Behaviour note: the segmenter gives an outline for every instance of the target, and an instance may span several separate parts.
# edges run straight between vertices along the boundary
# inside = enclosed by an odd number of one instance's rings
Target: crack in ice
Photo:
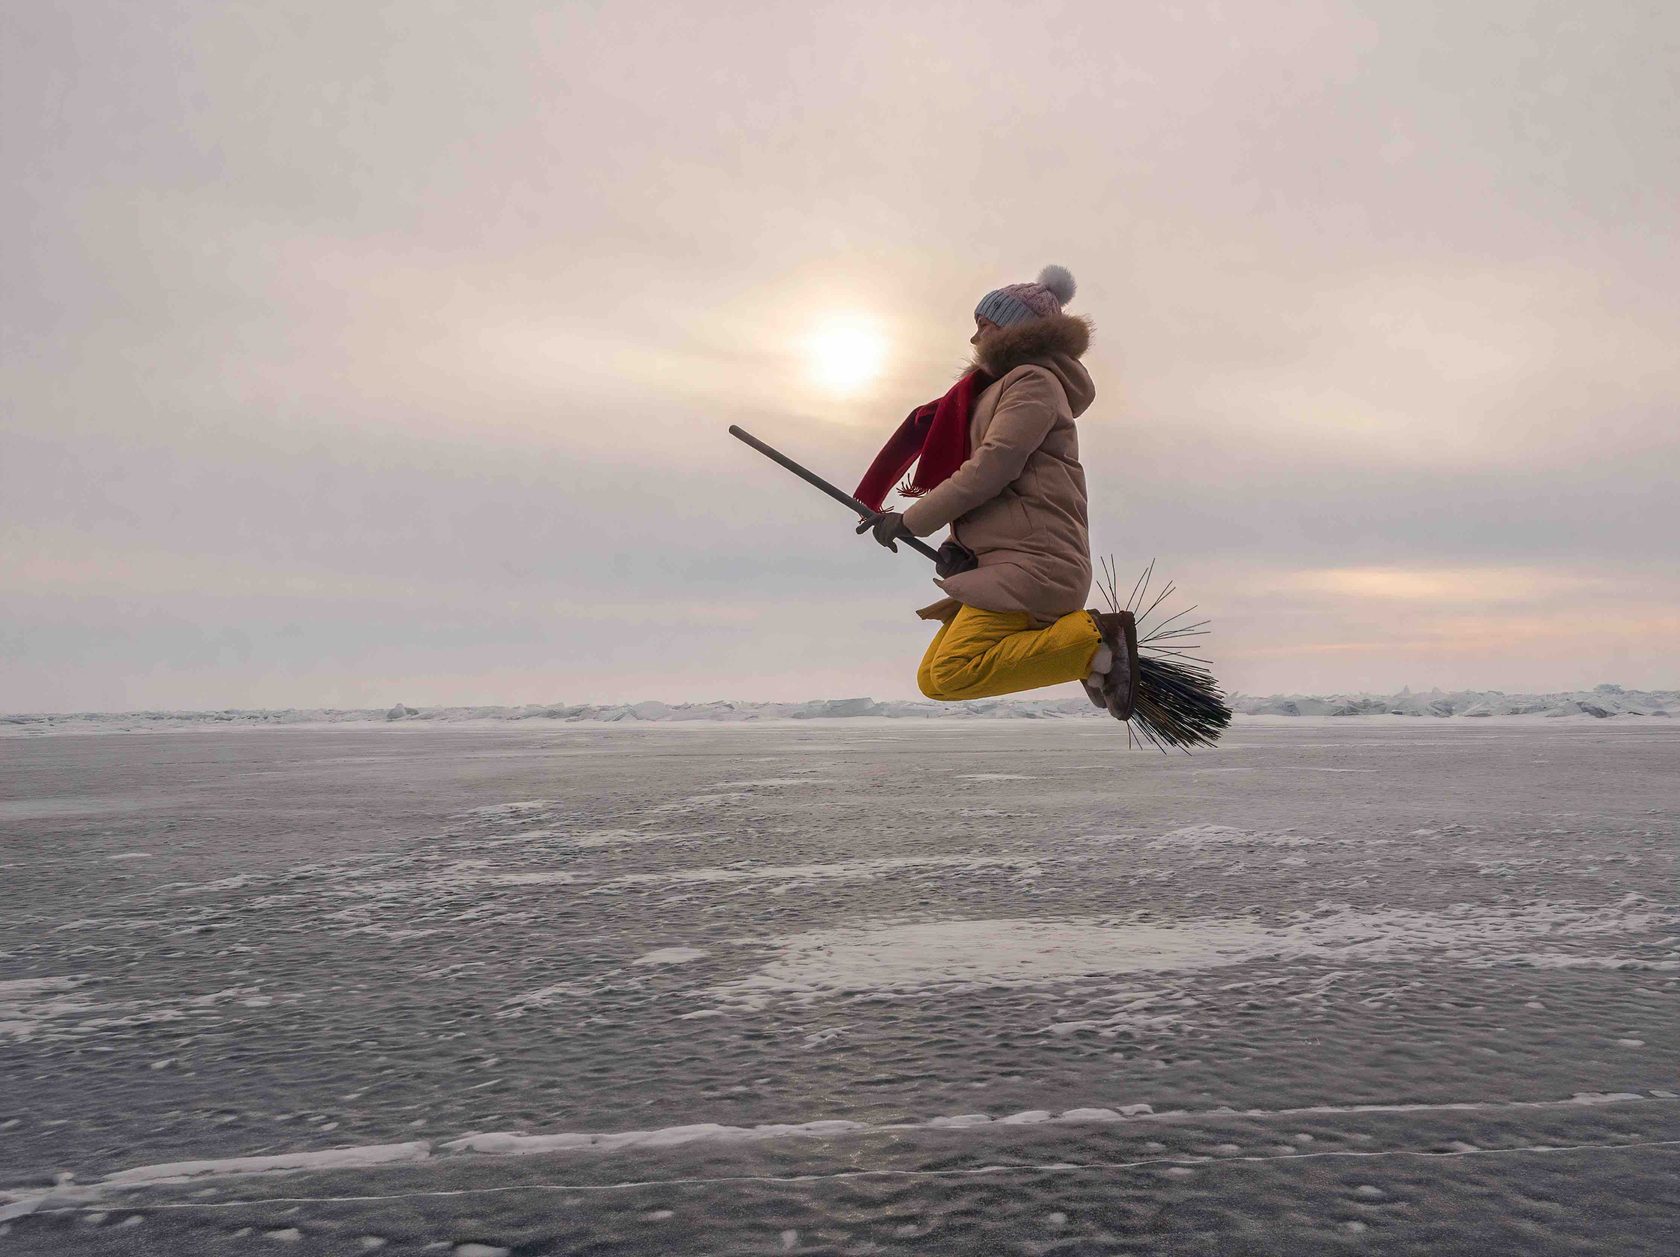
[[[746,1143],[795,1138],[823,1138],[1051,1125],[1076,1126],[1142,1123],[1183,1123],[1400,1113],[1504,1112],[1634,1103],[1658,1104],[1680,1102],[1680,1095],[1582,1092],[1565,1099],[1533,1101],[1483,1101],[1305,1106],[1280,1109],[1153,1110],[1146,1104],[1068,1109],[1059,1114],[1031,1109],[995,1118],[985,1114],[946,1115],[919,1122],[875,1124],[839,1119],[742,1127],[705,1123],[646,1131],[565,1132],[543,1135],[485,1132],[432,1143],[424,1141],[131,1167],[85,1185],[63,1180],[53,1188],[0,1190],[0,1223],[38,1212],[75,1211],[46,1208],[55,1202],[87,1209],[110,1193],[223,1179],[451,1162],[487,1156],[512,1157],[568,1153],[604,1154],[706,1143]],[[1275,1160],[1280,1156],[1179,1159],[1189,1164],[1218,1160]],[[881,1173],[932,1174],[936,1171],[877,1171]]]

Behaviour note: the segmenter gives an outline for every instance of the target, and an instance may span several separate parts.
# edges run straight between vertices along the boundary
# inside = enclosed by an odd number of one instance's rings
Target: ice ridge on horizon
[[[720,701],[672,704],[654,700],[620,704],[535,704],[520,706],[460,706],[412,707],[400,702],[387,709],[294,708],[0,715],[0,734],[115,731],[132,729],[314,724],[554,720],[608,723],[742,722],[781,719],[826,719],[860,717],[940,719],[967,718],[1065,719],[1102,717],[1083,696],[1049,698],[1002,698],[956,703],[858,698],[781,702]],[[1680,713],[1680,690],[1632,690],[1605,684],[1590,690],[1529,695],[1476,690],[1316,695],[1230,696],[1232,709],[1241,715],[1338,717],[1388,715],[1443,718],[1510,716],[1567,717],[1671,717]]]

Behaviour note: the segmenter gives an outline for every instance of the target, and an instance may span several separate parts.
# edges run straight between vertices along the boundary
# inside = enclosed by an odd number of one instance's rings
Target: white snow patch
[[[593,993],[593,988],[586,982],[563,982],[508,998],[498,1016],[502,1018],[520,1017],[529,1009],[546,1007],[558,999],[566,997],[583,997]]]
[[[1669,972],[1680,971],[1680,961],[1668,960],[1653,960],[1629,957],[1582,955],[1562,953],[1535,952],[1510,955],[1504,958],[1503,963],[1519,966],[1546,969],[1593,968]]]
[[[1120,1121],[1130,1117],[1148,1116],[1154,1113],[1153,1107],[1145,1102],[1121,1106],[1118,1110],[1110,1108],[1083,1108],[1064,1111],[1059,1120],[1065,1123],[1098,1122],[1109,1122]]]
[[[811,785],[828,783],[828,779],[812,777],[782,777],[743,781],[719,782],[713,789],[725,791],[735,791],[762,788],[774,788]]]
[[[502,1132],[476,1134],[440,1144],[441,1149],[456,1153],[468,1152],[498,1155],[526,1155],[557,1152],[584,1151],[614,1152],[630,1148],[663,1148],[695,1143],[725,1142],[735,1143],[787,1138],[821,1138],[871,1129],[866,1123],[843,1120],[828,1120],[793,1124],[772,1124],[744,1127],[706,1123],[651,1130],[610,1133],[592,1132],[568,1132],[544,1135],[530,1135]]]
[[[709,953],[704,950],[691,947],[678,946],[653,951],[638,958],[631,963],[635,965],[666,965],[687,963],[704,957]]]
[[[785,866],[740,865],[678,869],[666,871],[629,874],[594,884],[604,887],[667,883],[722,883],[763,880],[778,881],[827,880],[869,880],[901,871],[920,868],[946,868],[972,870],[1000,865],[1018,870],[1024,861],[997,857],[952,856],[891,857],[866,858],[832,863]]]
[[[1270,932],[1250,922],[1196,923],[1194,928],[1142,925],[1116,927],[1091,921],[982,919],[921,922],[813,931],[780,939],[781,957],[751,976],[713,989],[713,995],[803,994],[922,989],[946,986],[1019,986],[1088,975],[1206,968],[1239,963],[1276,949]]]
[[[1577,1092],[1566,1103],[1588,1106],[1595,1106],[1641,1100],[1645,1098],[1637,1093]]]
[[[1170,925],[1091,919],[994,919],[893,922],[806,932],[773,941],[780,954],[757,973],[710,989],[711,996],[755,1005],[771,996],[809,997],[862,992],[1035,985],[1094,975],[1204,970],[1264,959],[1315,959],[1339,963],[1394,960],[1427,953],[1479,967],[1527,962],[1531,957],[1508,950],[1538,937],[1585,936],[1653,930],[1666,918],[1635,900],[1586,909],[1553,904],[1501,910],[1468,903],[1435,912],[1328,905],[1270,928],[1247,918],[1195,918]]]
[[[519,832],[507,837],[470,840],[470,848],[475,851],[518,846],[551,840],[570,848],[587,849],[633,845],[653,842],[717,836],[717,831],[655,832],[643,829],[611,828],[582,831],[547,828]]]
[[[112,861],[118,861],[155,858],[154,853],[139,851],[108,854],[106,858]]]
[[[924,1124],[931,1129],[961,1129],[990,1124],[993,1120],[988,1114],[960,1114],[962,1115],[936,1116]]]
[[[423,1140],[398,1144],[370,1145],[269,1155],[185,1161],[136,1167],[111,1174],[104,1180],[107,1185],[157,1184],[178,1182],[205,1176],[228,1177],[280,1172],[311,1171],[362,1168],[425,1160],[430,1156],[430,1145]]]
[[[28,1039],[39,1030],[42,1023],[53,1018],[94,1011],[99,1005],[67,995],[88,980],[84,975],[0,980],[0,1038]]]
[[[26,998],[47,993],[71,990],[87,980],[80,976],[62,976],[39,978],[0,980],[0,999]]]
[[[1164,1014],[1152,1015],[1122,1012],[1103,1019],[1051,1023],[1044,1028],[1046,1033],[1058,1036],[1063,1036],[1084,1031],[1095,1031],[1110,1037],[1120,1031],[1153,1033],[1160,1032],[1185,1023],[1186,1018],[1175,1014]]]
[[[476,1133],[438,1144],[439,1152],[509,1156],[577,1152],[609,1153],[644,1148],[659,1148],[708,1143],[745,1143],[787,1138],[823,1138],[875,1132],[958,1131],[996,1126],[1109,1124],[1145,1122],[1197,1122],[1213,1120],[1266,1120],[1374,1113],[1477,1112],[1595,1106],[1635,1102],[1654,1103],[1635,1093],[1578,1093],[1568,1099],[1544,1101],[1475,1101],[1439,1104],[1364,1104],[1344,1106],[1314,1106],[1276,1110],[1256,1109],[1170,1110],[1157,1112],[1146,1102],[1110,1107],[1081,1107],[1063,1111],[1027,1110],[995,1117],[982,1113],[935,1116],[922,1121],[876,1124],[844,1120],[813,1121],[740,1127],[708,1123],[641,1131],[532,1134],[505,1132]]]

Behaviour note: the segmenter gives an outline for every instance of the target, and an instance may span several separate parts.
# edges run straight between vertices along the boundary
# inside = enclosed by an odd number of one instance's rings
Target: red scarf
[[[920,497],[944,481],[962,465],[969,456],[969,431],[975,397],[994,380],[986,372],[976,369],[964,375],[945,395],[912,410],[875,458],[853,495],[872,510],[881,511],[885,496],[916,462],[916,472],[898,490],[906,496]]]

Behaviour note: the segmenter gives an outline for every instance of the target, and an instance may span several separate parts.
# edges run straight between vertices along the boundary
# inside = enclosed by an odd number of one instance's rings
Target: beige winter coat
[[[984,346],[978,364],[999,378],[978,396],[970,422],[970,457],[956,472],[904,511],[904,524],[920,538],[949,526],[956,540],[979,555],[979,568],[936,581],[949,597],[918,612],[925,619],[947,619],[962,604],[993,611],[1025,611],[1044,624],[1085,606],[1092,578],[1086,482],[1079,458],[1075,418],[1086,411],[1094,397],[1094,384],[1079,360],[1089,344],[1089,322],[1076,316],[1058,315],[1033,320],[1004,330]]]

